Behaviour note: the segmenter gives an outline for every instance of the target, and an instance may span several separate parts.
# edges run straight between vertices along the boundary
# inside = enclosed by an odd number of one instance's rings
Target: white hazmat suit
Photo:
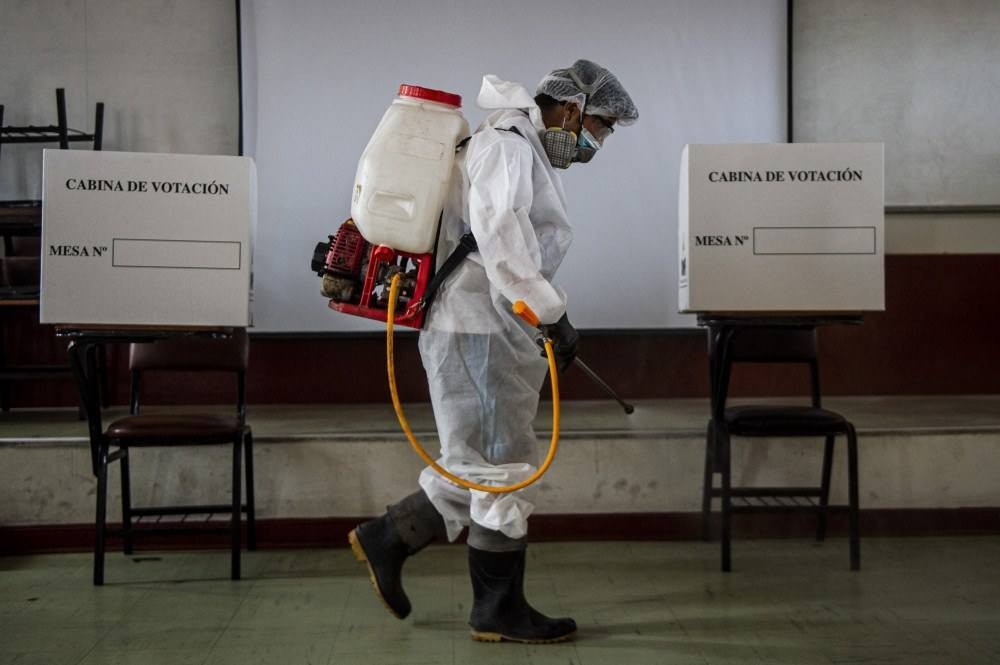
[[[471,229],[479,247],[443,283],[418,341],[427,379],[441,446],[440,464],[454,473],[477,483],[507,485],[527,478],[537,467],[537,441],[532,425],[548,366],[534,340],[537,333],[510,312],[513,301],[524,300],[544,323],[555,323],[566,310],[565,296],[550,283],[572,240],[562,184],[544,151],[538,134],[545,129],[533,97],[523,86],[486,75],[477,102],[481,108],[494,109],[456,158],[456,167],[445,207],[437,255],[443,260],[451,254],[462,235]],[[495,494],[460,488],[426,467],[419,478],[422,489],[445,521],[449,539],[453,541],[470,521],[515,540],[527,534],[527,520],[533,509],[533,487],[506,494]]]

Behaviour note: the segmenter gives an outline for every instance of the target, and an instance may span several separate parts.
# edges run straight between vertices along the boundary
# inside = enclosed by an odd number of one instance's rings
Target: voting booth
[[[684,312],[858,312],[884,309],[884,232],[883,144],[771,144],[687,145],[682,152],[679,199],[679,309]]]
[[[252,159],[240,157],[55,150],[43,151],[42,267],[40,309],[40,323],[59,324],[246,327],[251,324],[251,241],[256,215],[256,170]]]

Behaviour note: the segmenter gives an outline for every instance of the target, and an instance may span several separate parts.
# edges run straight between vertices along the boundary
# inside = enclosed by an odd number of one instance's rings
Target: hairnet
[[[554,70],[540,81],[535,94],[545,94],[559,101],[573,101],[581,94],[586,94],[586,106],[585,113],[616,119],[620,124],[627,125],[638,119],[638,111],[629,95],[614,74],[592,61],[579,59],[570,68]]]

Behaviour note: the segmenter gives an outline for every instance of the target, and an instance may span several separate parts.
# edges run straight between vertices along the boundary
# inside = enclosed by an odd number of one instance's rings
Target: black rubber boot
[[[411,611],[411,604],[402,586],[402,568],[407,558],[417,553],[435,540],[446,538],[446,529],[443,519],[423,492],[419,491],[388,507],[387,513],[378,518],[361,524],[349,533],[348,539],[355,557],[366,565],[373,588],[380,599],[393,616],[403,620]]]
[[[378,518],[361,524],[349,533],[348,538],[352,550],[356,558],[367,565],[370,579],[376,593],[390,613],[398,619],[404,619],[411,611],[411,604],[402,586],[402,567],[410,552],[399,536],[388,513]]]
[[[555,643],[567,640],[576,632],[577,626],[572,618],[549,618],[533,609],[527,602],[524,595],[525,550],[502,552],[490,552],[469,547],[469,565],[474,595],[474,602],[470,618],[473,639],[488,642],[512,641],[533,644]]]

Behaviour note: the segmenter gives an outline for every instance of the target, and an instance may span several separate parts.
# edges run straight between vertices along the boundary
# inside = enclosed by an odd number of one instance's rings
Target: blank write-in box
[[[114,238],[112,245],[112,266],[117,267],[202,269],[228,270],[239,270],[241,266],[241,241],[215,241]]]
[[[835,227],[754,227],[753,232],[753,250],[755,255],[876,255],[876,227]]]

